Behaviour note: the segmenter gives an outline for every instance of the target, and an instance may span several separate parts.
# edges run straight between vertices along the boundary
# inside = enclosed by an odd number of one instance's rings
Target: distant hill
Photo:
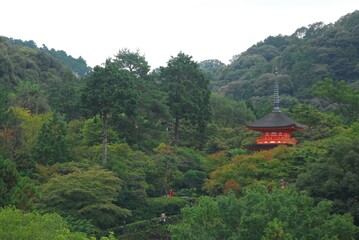
[[[308,91],[315,82],[329,77],[335,81],[344,80],[354,87],[358,87],[359,73],[359,11],[355,11],[342,17],[336,23],[326,25],[321,22],[311,24],[307,27],[298,28],[291,36],[268,36],[264,41],[259,42],[240,54],[235,56],[228,65],[221,64],[213,60],[208,60],[201,63],[202,68],[210,78],[213,91],[238,100],[244,100],[253,105],[263,105],[272,95],[273,82],[275,77],[274,72],[275,67],[278,66],[282,106],[289,106],[299,101],[311,101],[312,97]]]
[[[50,109],[57,112],[65,113],[69,116],[75,116],[78,112],[75,101],[78,87],[80,83],[80,79],[71,68],[61,62],[59,59],[52,56],[49,51],[37,48],[33,41],[23,42],[19,40],[14,40],[4,37],[0,37],[0,84],[10,92],[14,93],[12,101],[19,105],[37,113],[40,112],[45,112]]]
[[[14,39],[10,38],[10,41],[14,44],[20,46],[26,46],[34,49],[38,49],[42,50],[46,52],[55,58],[63,64],[67,66],[76,74],[81,77],[85,76],[87,74],[91,71],[91,67],[88,66],[85,60],[81,57],[80,57],[76,59],[62,50],[56,50],[53,48],[49,49],[46,45],[44,45],[40,48],[37,46],[35,42],[31,40],[29,41],[25,41],[18,39]]]

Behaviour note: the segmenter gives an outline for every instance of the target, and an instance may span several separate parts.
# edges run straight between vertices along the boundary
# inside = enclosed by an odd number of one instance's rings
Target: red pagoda
[[[297,141],[296,139],[291,137],[292,133],[298,130],[303,130],[306,126],[302,124],[296,122],[281,112],[279,108],[279,87],[277,75],[277,68],[275,74],[276,74],[274,86],[274,109],[271,113],[260,119],[252,123],[246,125],[248,129],[261,132],[262,136],[256,139],[256,144],[247,145],[246,149],[255,151],[271,149],[279,145],[290,145],[288,146],[296,145]]]

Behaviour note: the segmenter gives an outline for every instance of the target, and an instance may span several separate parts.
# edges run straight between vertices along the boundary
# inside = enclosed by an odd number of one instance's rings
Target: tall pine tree
[[[168,62],[166,67],[161,69],[161,75],[164,80],[167,87],[168,97],[168,105],[174,119],[174,134],[173,143],[176,144],[179,139],[179,130],[180,120],[184,119],[189,121],[198,127],[198,131],[202,134],[205,132],[206,124],[210,117],[210,113],[209,96],[210,98],[209,82],[205,78],[197,63],[193,61],[191,56],[185,54],[181,52],[175,57],[172,57]]]
[[[96,66],[87,79],[86,86],[81,97],[81,101],[85,111],[90,116],[95,116],[99,115],[103,121],[103,136],[102,141],[103,145],[102,154],[102,163],[107,164],[107,153],[108,137],[109,121],[113,115],[118,114],[133,115],[135,112],[137,98],[137,94],[134,87],[134,81],[133,76],[130,71],[122,68],[122,66],[115,62],[108,60],[106,63],[105,67]]]

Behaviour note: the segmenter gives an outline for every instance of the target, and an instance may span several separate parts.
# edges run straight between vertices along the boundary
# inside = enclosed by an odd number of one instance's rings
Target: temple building
[[[252,123],[246,124],[247,128],[252,130],[261,132],[262,136],[256,139],[256,144],[247,145],[245,149],[257,151],[264,150],[268,150],[273,148],[279,145],[287,145],[291,146],[297,144],[297,140],[290,135],[297,130],[302,130],[307,127],[301,123],[297,123],[280,111],[279,104],[279,85],[277,75],[277,68],[275,72],[274,95],[274,108],[272,112],[264,117]]]

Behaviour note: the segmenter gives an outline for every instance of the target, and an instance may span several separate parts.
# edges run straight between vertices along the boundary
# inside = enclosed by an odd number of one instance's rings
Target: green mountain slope
[[[40,49],[26,46],[13,44],[11,40],[4,37],[0,37],[0,84],[7,88],[10,92],[14,93],[12,101],[23,107],[27,108],[34,113],[39,113],[48,111],[49,109],[67,114],[69,116],[76,116],[76,111],[75,102],[77,90],[80,80],[72,70],[46,52]]]
[[[320,22],[311,24],[307,27],[298,28],[291,36],[270,36],[254,45],[239,55],[235,55],[228,66],[216,67],[214,74],[212,69],[206,71],[210,74],[213,91],[238,100],[246,100],[253,105],[263,105],[269,99],[272,94],[275,67],[279,68],[279,80],[283,106],[291,105],[299,101],[309,101],[313,99],[308,91],[314,83],[325,78],[332,78],[335,82],[342,80],[357,87],[359,76],[359,10],[346,15],[333,24],[326,25]]]
[[[66,53],[65,51],[61,50],[56,50],[53,48],[49,49],[45,44],[41,48],[37,47],[36,43],[32,40],[28,41],[24,41],[19,39],[10,39],[13,44],[21,46],[26,46],[35,49],[42,50],[54,57],[56,59],[63,64],[67,66],[77,75],[81,77],[86,75],[91,71],[91,67],[88,66],[85,60],[81,57],[77,58],[77,59]]]

